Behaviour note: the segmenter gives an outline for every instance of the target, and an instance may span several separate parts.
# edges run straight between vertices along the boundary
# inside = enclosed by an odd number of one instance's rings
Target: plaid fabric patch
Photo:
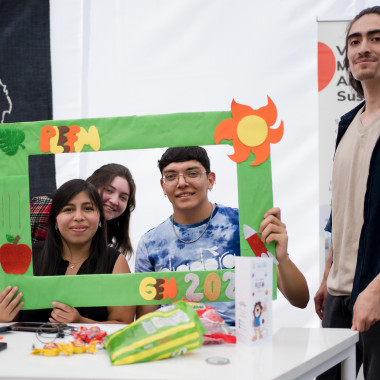
[[[45,241],[47,234],[47,222],[51,206],[52,200],[49,196],[39,196],[32,198],[30,209],[30,218],[31,226],[32,242]]]

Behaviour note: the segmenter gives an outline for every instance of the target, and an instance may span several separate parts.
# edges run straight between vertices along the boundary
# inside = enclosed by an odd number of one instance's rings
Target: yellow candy
[[[38,349],[33,347],[32,354],[36,355],[40,354],[46,356],[56,356],[60,354],[61,351],[63,355],[69,356],[73,354],[81,354],[87,352],[93,354],[97,352],[97,348],[96,345],[99,341],[94,341],[88,344],[88,347],[82,339],[79,338],[74,341],[69,343],[50,343],[45,345],[42,349]]]
[[[60,350],[63,354],[67,356],[72,355],[74,351],[74,347],[73,347],[72,343],[65,344],[63,343],[58,343]]]
[[[96,348],[97,341],[94,341],[90,343],[89,344],[87,348],[87,352],[91,353],[92,354],[96,353],[97,351],[97,346]]]
[[[59,346],[57,344],[53,343],[48,343],[50,344],[46,344],[42,349],[39,349],[33,348],[32,354],[37,355],[37,354],[41,354],[45,356],[56,356],[59,354],[60,350]]]
[[[86,352],[86,346],[84,342],[80,339],[76,339],[76,340],[72,342],[73,348],[73,352],[76,354],[80,354]]]

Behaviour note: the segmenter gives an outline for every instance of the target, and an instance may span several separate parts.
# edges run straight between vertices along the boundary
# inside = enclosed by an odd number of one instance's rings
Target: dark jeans
[[[380,322],[376,322],[368,331],[359,334],[359,341],[356,346],[356,373],[358,373],[361,365],[363,364],[363,371],[365,380],[380,380]],[[351,328],[352,324],[352,313],[348,306],[350,300],[350,296],[333,296],[328,294],[326,299],[324,313],[322,323],[322,327],[327,328]],[[316,378],[319,380],[341,380],[341,365],[340,363]]]

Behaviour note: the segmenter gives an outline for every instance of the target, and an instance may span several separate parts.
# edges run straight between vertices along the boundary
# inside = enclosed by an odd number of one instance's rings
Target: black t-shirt
[[[26,310],[22,310],[20,314],[21,321],[28,322],[48,322],[51,316],[52,308],[50,309]],[[76,307],[81,316],[94,320],[98,322],[106,321],[108,317],[108,312],[106,307]],[[114,266],[120,254],[120,253],[111,247],[108,247],[108,255],[109,259],[107,271],[103,273],[108,274],[113,273]],[[79,269],[77,275],[89,274],[93,274],[95,269],[90,265],[88,260],[86,260]],[[56,275],[65,275],[69,262],[60,258],[57,268]],[[39,253],[44,243],[33,244],[33,256]]]

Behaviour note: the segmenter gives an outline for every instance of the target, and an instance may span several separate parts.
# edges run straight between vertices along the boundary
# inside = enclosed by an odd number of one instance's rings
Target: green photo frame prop
[[[52,301],[56,300],[74,306],[105,306],[159,304],[169,303],[185,298],[202,302],[234,300],[234,270],[226,270],[187,272],[164,272],[112,275],[52,276],[41,277],[33,276],[32,262],[23,274],[14,274],[6,272],[1,258],[10,253],[23,255],[22,251],[31,251],[31,233],[30,229],[28,159],[29,155],[46,154],[69,154],[73,152],[103,151],[201,145],[215,145],[214,132],[219,123],[231,117],[231,112],[217,112],[185,113],[143,116],[30,122],[0,125],[0,192],[1,212],[0,219],[0,291],[9,285],[18,287],[23,293],[24,309],[50,308]],[[270,156],[263,164],[256,166],[249,165],[255,157],[251,154],[250,159],[237,164],[241,256],[255,256],[243,235],[243,225],[246,224],[258,230],[264,214],[273,204]],[[276,271],[274,266],[273,298],[276,299]],[[19,240],[17,244],[11,244],[12,239],[17,236]],[[274,252],[274,244],[270,244],[269,251]],[[231,140],[224,140],[220,143],[231,144]]]

